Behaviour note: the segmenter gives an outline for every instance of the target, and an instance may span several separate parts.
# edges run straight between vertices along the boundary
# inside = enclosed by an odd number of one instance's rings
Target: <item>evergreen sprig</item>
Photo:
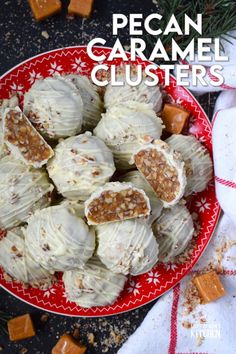
[[[158,38],[160,38],[167,52],[171,52],[171,42],[173,37],[183,51],[193,38],[220,38],[222,50],[223,49],[222,40],[230,41],[231,37],[236,38],[228,34],[228,32],[236,29],[236,0],[158,0],[158,12],[163,16],[161,21],[152,20],[152,26],[154,30],[160,28],[164,30],[172,14],[174,14],[181,28],[184,29],[184,15],[187,14],[192,19],[196,21],[198,12],[202,14],[202,35],[201,35],[191,28],[190,34],[188,36],[184,35],[178,35],[175,33],[171,33],[165,36],[161,35],[159,36],[155,36],[148,34],[146,35],[147,53],[149,56]]]
[[[6,326],[7,322],[10,318],[10,316],[5,313],[6,312],[0,311],[0,332],[4,332],[7,333]]]

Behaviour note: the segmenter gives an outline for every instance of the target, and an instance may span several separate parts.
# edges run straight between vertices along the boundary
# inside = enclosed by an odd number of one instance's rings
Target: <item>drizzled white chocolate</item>
[[[150,141],[153,139],[159,139],[162,132],[162,123],[161,119],[157,117],[150,105],[144,103],[134,102],[128,102],[125,99],[122,104],[110,107],[105,114],[103,114],[101,119],[94,131],[94,134],[104,141],[111,150],[114,156],[117,167],[122,170],[131,168],[131,158],[137,149],[141,146],[143,142]]]
[[[93,130],[96,126],[101,118],[101,114],[103,110],[103,104],[100,97],[96,86],[92,84],[88,77],[72,74],[65,77],[65,78],[74,84],[78,90],[81,96],[83,103],[83,121],[82,125],[84,131],[89,130]]]
[[[36,81],[24,97],[24,112],[27,116],[41,133],[53,139],[57,139],[61,137],[66,137],[76,135],[81,131],[83,115],[83,104],[82,99],[77,89],[73,83],[68,81],[59,76],[55,77],[48,77],[44,79]]]
[[[22,282],[26,285],[30,285],[34,287],[38,287],[41,289],[45,289],[51,286],[53,281],[53,275],[38,264],[35,260],[29,253],[25,243],[24,228],[19,227],[7,232],[7,236],[0,240],[0,264],[3,268],[6,273],[15,280]]]
[[[53,185],[49,181],[48,177],[45,171],[40,169],[35,169],[26,165],[22,162],[11,157],[12,156],[7,156],[0,160],[0,229],[8,229],[19,225],[30,217],[35,210],[43,208],[49,205],[51,200],[51,193],[53,189]]]
[[[150,270],[156,263],[158,259],[158,245],[151,229],[146,223],[138,219],[132,219],[134,220],[129,220],[101,225],[95,227],[98,241],[97,255],[106,266],[109,269],[115,273],[130,274],[135,275],[142,274]]]
[[[162,105],[162,95],[159,86],[148,86],[144,83],[143,79],[140,84],[136,86],[131,86],[126,82],[124,74],[117,75],[117,80],[124,82],[124,86],[116,86],[109,84],[106,89],[104,98],[105,108],[113,107],[115,105],[121,105],[125,102],[130,101],[134,101],[140,103],[146,103],[151,104],[155,112],[160,112]]]
[[[48,171],[51,178],[54,182],[59,192],[65,197],[74,200],[84,200],[90,196],[98,187],[103,185],[108,181],[115,171],[115,168],[112,154],[103,141],[87,132],[87,133],[66,139],[58,144],[55,149],[55,156],[49,162],[47,166]]]
[[[185,194],[187,196],[195,192],[200,192],[204,190],[211,179],[213,175],[213,166],[211,158],[206,148],[193,136],[173,135],[166,140],[170,147],[176,151],[180,152],[185,162],[186,169],[187,183]]]
[[[90,230],[82,219],[71,213],[71,211],[63,206],[53,206],[36,212],[28,221],[28,226],[26,230],[26,244],[29,250],[30,254],[34,257],[36,261],[46,269],[56,271],[60,271],[71,270],[83,267],[88,260],[93,254],[95,246],[95,238],[93,230]]]
[[[65,290],[67,298],[71,301],[82,307],[87,308],[95,306],[104,306],[108,305],[113,304],[123,289],[126,281],[126,277],[121,274],[116,274],[107,269],[100,261],[97,257],[92,257],[85,266],[83,270],[66,271],[63,276],[63,280],[65,285]]]
[[[175,257],[184,251],[192,237],[194,232],[194,228],[192,219],[191,215],[188,210],[184,205],[178,204],[169,209],[164,209],[160,217],[154,222],[152,227],[155,236],[159,245],[159,257],[160,261],[167,262],[171,261]]]

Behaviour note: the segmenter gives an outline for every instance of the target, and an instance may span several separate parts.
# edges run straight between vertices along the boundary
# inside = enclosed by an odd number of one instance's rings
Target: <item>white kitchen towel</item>
[[[236,299],[236,231],[229,218],[225,214],[219,224],[217,231],[212,240],[211,244],[207,249],[202,258],[194,268],[190,275],[186,276],[183,281],[161,298],[159,300],[149,312],[142,324],[117,353],[119,354],[201,354],[205,353],[210,354],[232,354],[236,352],[236,328],[235,323]],[[195,272],[205,270],[210,265],[217,268],[222,268],[221,280],[227,292],[227,296],[223,297],[217,301],[204,305],[198,305],[192,312],[186,311],[185,303],[186,299],[185,292],[190,280]]]
[[[216,180],[216,192],[224,214],[218,226],[217,230],[204,254],[191,272],[207,269],[210,263],[222,271],[221,278],[228,295],[215,302],[204,305],[198,305],[189,315],[184,315],[185,309],[184,302],[186,301],[185,292],[192,274],[185,277],[181,283],[171,290],[158,301],[150,311],[141,325],[122,347],[117,354],[218,354],[236,354],[236,328],[235,324],[236,302],[236,176],[236,93],[228,91],[221,93],[216,103],[216,110],[213,121],[213,150]]]

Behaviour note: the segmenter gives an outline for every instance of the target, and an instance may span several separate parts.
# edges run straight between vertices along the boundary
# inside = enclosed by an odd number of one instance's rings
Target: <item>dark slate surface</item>
[[[128,2],[121,0],[95,0],[95,10],[90,20],[78,18],[71,20],[66,17],[66,6],[69,1],[64,1],[63,13],[40,23],[35,22],[32,16],[26,0],[1,0],[0,9],[0,75],[22,61],[41,52],[66,46],[85,44],[94,37],[104,37],[107,41],[107,45],[111,46],[114,40],[111,34],[111,13],[120,12],[127,14],[141,12],[145,15],[155,11],[155,0],[137,0]],[[74,318],[50,314],[47,322],[43,323],[40,319],[44,312],[28,305],[13,297],[0,288],[0,309],[14,317],[28,312],[32,314],[37,330],[37,336],[32,339],[16,343],[9,342],[8,335],[0,335],[0,347],[2,354],[13,354],[26,352],[32,354],[51,354],[51,349],[64,332],[73,332],[74,328],[79,328],[81,341],[87,345],[87,333],[93,333],[95,337],[95,346],[89,345],[87,354],[117,353],[118,348],[127,337],[134,332],[154,303],[145,306],[139,309],[121,315],[98,319]],[[206,95],[201,98],[201,102],[204,106],[208,115],[210,116],[214,99],[210,95]],[[129,42],[127,31],[123,31],[120,36],[123,44],[128,46]],[[45,39],[42,35],[42,31],[47,31],[50,39]]]

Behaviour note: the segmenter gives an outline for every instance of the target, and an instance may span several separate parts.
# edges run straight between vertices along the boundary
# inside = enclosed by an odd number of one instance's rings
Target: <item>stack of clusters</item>
[[[212,176],[212,163],[208,152],[194,137],[180,134],[172,134],[165,142],[161,140],[163,129],[167,126],[176,128],[176,124],[166,124],[166,116],[162,115],[163,109],[162,95],[159,87],[148,87],[142,84],[138,87],[126,86],[119,88],[108,85],[103,101],[94,85],[85,76],[69,75],[46,78],[36,81],[24,97],[23,111],[19,108],[16,98],[2,101],[0,113],[0,182],[0,228],[8,231],[0,243],[0,264],[11,278],[41,289],[50,286],[55,280],[55,272],[62,272],[67,298],[83,307],[111,305],[123,290],[128,274],[135,276],[147,272],[159,261],[170,262],[185,249],[192,237],[194,230],[191,216],[183,201],[184,197],[204,190]],[[178,123],[183,121],[178,117]]]

